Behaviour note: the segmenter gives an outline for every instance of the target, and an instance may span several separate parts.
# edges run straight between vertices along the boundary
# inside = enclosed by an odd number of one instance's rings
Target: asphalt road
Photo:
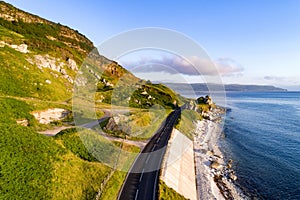
[[[181,113],[181,109],[177,109],[169,115],[156,133],[151,139],[136,159],[129,172],[123,185],[118,197],[119,200],[156,200],[158,197],[157,193],[159,178],[160,169],[167,145],[169,139],[174,125]]]
[[[100,119],[89,122],[85,124],[80,125],[80,127],[86,128],[90,128],[90,129],[96,126],[97,126],[104,121],[108,119],[112,116],[111,112],[107,110],[103,110],[104,114],[105,115],[100,118]]]

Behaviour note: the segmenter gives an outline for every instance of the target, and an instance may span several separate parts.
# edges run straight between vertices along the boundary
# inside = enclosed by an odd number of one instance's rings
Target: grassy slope
[[[92,137],[95,144],[110,147],[91,132],[87,131],[80,133],[75,129],[66,130],[52,138],[37,134],[31,127],[23,127],[15,123],[15,118],[31,116],[28,113],[30,106],[23,102],[18,100],[5,98],[1,100],[0,113],[2,117],[6,113],[4,109],[16,108],[6,119],[1,122],[0,127],[0,149],[1,153],[0,162],[0,199],[94,199],[102,182],[107,176],[112,168],[98,162],[87,150],[80,140],[79,135],[83,133],[85,137]],[[114,191],[116,195],[124,179],[118,180],[120,184],[114,185],[114,178],[108,185],[105,191]],[[125,150],[138,152],[136,147],[125,145]],[[119,172],[116,172],[113,177],[118,176]]]
[[[61,78],[55,78],[49,73],[45,73],[38,69],[30,63],[26,61],[25,57],[19,52],[14,50],[6,46],[1,49],[0,56],[0,69],[1,67],[0,76],[0,95],[5,95],[25,97],[32,97],[47,100],[62,100],[66,99],[72,95],[66,91],[66,87],[63,87],[66,83],[69,89],[72,86]],[[45,80],[49,80],[53,83],[47,84]],[[47,72],[47,69],[44,70]]]
[[[32,107],[23,101],[18,100],[11,98],[4,97],[0,97],[0,123],[16,124],[16,120],[19,119],[27,119],[29,122],[29,126],[31,126],[35,125],[36,121],[32,115],[29,113],[32,111]]]
[[[193,137],[196,126],[195,125],[196,120],[198,120],[202,119],[202,118],[199,113],[196,112],[191,110],[183,110],[181,114],[180,120],[176,126],[174,127],[177,129],[182,133],[187,136],[190,140],[193,140]]]
[[[44,136],[36,133],[32,127],[24,127],[16,124],[15,119],[24,118],[35,121],[29,113],[33,107],[22,101],[10,98],[0,98],[0,117],[1,121],[0,128],[0,149],[1,153],[0,162],[0,199],[64,199],[72,197],[75,199],[86,199],[86,197],[94,197],[102,181],[110,170],[107,166],[97,162],[90,162],[85,159],[80,158],[79,154],[67,145],[65,147],[64,142],[72,145],[72,141],[65,141]],[[79,145],[85,151],[84,145]]]
[[[65,152],[65,150],[61,148],[51,139],[41,135],[36,134],[35,132],[28,128],[10,124],[0,124],[0,149],[1,153],[0,162],[0,199],[50,199],[52,195],[51,194],[52,183],[51,179],[53,178],[53,162],[57,162]]]
[[[118,193],[121,188],[124,181],[127,173],[124,171],[129,169],[137,154],[140,150],[139,148],[131,145],[125,144],[123,144],[122,149],[127,152],[131,152],[132,154],[128,156],[119,156],[124,158],[119,161],[124,165],[124,166],[122,171],[118,170],[116,170],[113,174],[111,178],[108,182],[104,188],[103,192],[101,195],[101,199],[106,200],[117,199]]]
[[[160,180],[159,185],[159,200],[186,200],[186,198],[178,193],[173,189],[168,187],[164,182]]]
[[[102,182],[107,177],[111,170],[111,168],[104,164],[98,162],[93,156],[87,149],[83,143],[80,137],[81,134],[89,135],[90,136],[95,134],[90,131],[82,129],[79,133],[76,128],[72,129],[68,129],[61,132],[53,138],[60,144],[65,148],[69,150],[68,153],[63,156],[59,162],[54,163],[54,169],[53,190],[53,199],[92,199],[96,196]],[[94,142],[98,144],[107,145],[96,138]]]

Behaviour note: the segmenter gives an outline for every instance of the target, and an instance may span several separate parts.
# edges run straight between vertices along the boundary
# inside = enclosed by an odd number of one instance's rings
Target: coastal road
[[[126,179],[122,187],[118,197],[119,200],[156,200],[158,196],[157,197],[157,193],[159,178],[160,169],[163,157],[165,153],[167,144],[174,126],[177,120],[181,113],[181,109],[179,108],[169,114],[169,115],[154,136],[150,140],[136,159],[130,170],[127,175]]]

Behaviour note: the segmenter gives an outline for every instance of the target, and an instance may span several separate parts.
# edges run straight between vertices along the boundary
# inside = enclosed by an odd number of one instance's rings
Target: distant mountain
[[[197,91],[201,91],[206,92],[210,90],[219,91],[225,89],[225,91],[230,91],[249,92],[276,92],[281,91],[279,92],[287,91],[286,89],[280,88],[274,86],[266,85],[248,85],[230,84],[226,84],[223,86],[219,84],[213,84],[195,83],[191,84],[181,83],[163,83],[174,90],[178,92],[183,90],[187,91],[192,90]]]

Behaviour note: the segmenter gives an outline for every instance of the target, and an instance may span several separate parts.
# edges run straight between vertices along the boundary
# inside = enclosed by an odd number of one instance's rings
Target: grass
[[[105,186],[100,199],[104,200],[117,199],[118,194],[126,177],[126,172],[124,171],[116,170],[113,174],[111,178]],[[139,151],[140,151],[138,147],[124,143],[122,145],[122,149],[127,152],[131,153],[130,156],[125,156],[121,155],[120,158],[122,158],[118,161],[123,165],[122,170],[124,170],[128,171]],[[119,146],[122,143],[118,143]]]
[[[168,114],[170,114],[172,110],[167,110],[161,109],[163,110],[157,109],[153,109],[146,112],[141,112],[134,114],[131,116],[132,120],[131,124],[130,124],[132,132],[135,133],[140,133],[137,135],[134,134],[130,139],[135,140],[143,140],[148,139],[154,135],[156,131],[161,125],[163,121],[164,121]]]
[[[3,123],[16,124],[16,120],[21,119],[27,119],[29,123],[29,126],[35,126],[37,122],[33,116],[29,113],[33,110],[32,106],[29,105],[23,101],[17,100],[13,98],[0,97],[0,123]]]
[[[71,129],[67,129],[62,131],[55,136],[55,139],[62,141],[62,144],[74,154],[84,160],[89,161],[94,161],[92,162],[98,161],[102,163],[106,164],[110,166],[114,166],[114,165],[117,160],[119,153],[119,147],[111,142],[107,140],[97,133],[93,131],[87,129],[77,128],[73,128]]]
[[[35,133],[32,129],[12,124],[0,124],[0,149],[1,153],[0,162],[0,199],[51,199],[52,178],[54,178],[53,169],[53,163],[58,161],[63,154],[65,154],[65,150],[55,143],[51,138]]]
[[[22,38],[25,38],[21,35],[12,31],[11,31],[8,29],[2,26],[0,26],[0,40],[5,42],[8,43],[14,42],[14,44],[22,44],[22,43],[24,39]]]
[[[190,140],[193,140],[193,136],[195,131],[196,126],[195,124],[196,120],[201,120],[202,118],[200,114],[194,111],[190,110],[183,110],[180,117],[179,121],[175,127],[177,129],[182,133],[187,136]]]
[[[129,171],[129,170],[131,166],[134,161],[134,160],[140,151],[140,150],[137,146],[131,145],[125,143],[115,142],[117,141],[113,142],[116,146],[118,146],[121,150],[119,153],[118,160],[118,164],[116,167],[118,170],[123,171]]]
[[[112,162],[109,158],[113,158],[113,161],[118,161],[118,169],[125,170],[129,169],[136,156],[139,151],[138,147],[124,143],[116,142],[109,143],[103,140],[101,136],[94,134],[94,132],[82,129],[68,129],[61,132],[54,139],[76,155],[76,159],[70,154],[72,156],[65,156],[63,163],[59,163],[57,166],[58,171],[56,175],[59,183],[69,187],[61,192],[56,192],[58,199],[93,199],[97,193],[97,190],[103,181],[108,175],[112,169],[112,168],[95,161],[99,160],[108,162],[109,166],[112,166]],[[121,187],[127,173],[116,170],[105,186],[100,199],[116,199],[118,192]],[[114,155],[115,152],[111,152],[110,157],[105,157],[108,152],[104,152],[103,150],[108,150],[112,148],[113,145],[118,151],[122,148],[122,152],[118,156],[117,160]],[[69,189],[70,188],[74,188],[78,179],[84,184],[78,191]],[[89,144],[94,147],[91,150]],[[99,154],[103,158],[99,159]],[[89,177],[87,180],[83,180],[87,177]]]
[[[54,127],[61,126],[65,123],[73,122],[73,117],[71,112],[64,120],[55,121],[49,124],[40,124],[34,117],[31,113],[37,110],[45,110],[49,108],[59,108],[70,109],[70,105],[58,103],[48,102],[44,102],[40,100],[34,99],[27,99],[15,97],[0,97],[0,123],[4,123],[15,124],[17,120],[28,120],[28,127],[36,131],[40,131],[49,129],[53,129]]]
[[[167,116],[172,110],[166,110],[163,108],[156,106],[156,108],[148,109],[150,110],[144,109],[136,109],[138,108],[131,109],[126,113],[119,115],[120,119],[118,123],[119,130],[115,131],[103,129],[107,134],[116,137],[122,138],[126,138],[132,140],[146,140],[152,137],[160,126]],[[102,128],[107,124],[107,120],[102,124]]]
[[[62,100],[66,99],[72,95],[67,92],[67,88],[71,88],[71,84],[62,78],[56,78],[50,74],[50,70],[44,69],[44,72],[40,70],[36,67],[28,62],[23,54],[9,47],[5,46],[6,47],[1,48],[0,57],[0,69],[1,67],[0,76],[0,95],[26,97],[37,98],[45,100]],[[49,79],[52,83],[48,85],[45,81]]]
[[[118,171],[116,171],[112,176],[105,187],[105,188],[102,194],[100,199],[103,200],[108,200],[117,199],[119,191],[121,188],[124,181],[126,177],[126,172]]]
[[[142,85],[139,89],[135,90],[130,99],[129,104],[131,107],[144,108],[151,108],[152,106],[157,104],[167,109],[171,109],[175,108],[174,104],[173,104],[175,101],[178,102],[177,96],[176,95],[172,90],[160,84],[155,84],[147,83],[149,84]],[[143,94],[143,92],[145,92],[148,94]]]
[[[46,110],[50,108],[61,108],[69,110],[72,110],[71,105],[68,103],[63,102],[59,101],[46,101],[38,99],[28,98],[23,98],[13,97],[13,98],[24,101],[25,102],[31,106],[33,110],[37,111]]]
[[[99,146],[106,150],[111,148],[111,146],[117,146],[120,144],[108,144],[88,131],[83,130],[80,134],[77,129],[70,129],[64,131],[53,138],[38,134],[31,127],[24,127],[16,124],[14,120],[21,117],[30,117],[29,113],[33,107],[22,101],[10,98],[0,98],[0,115],[10,115],[0,125],[0,149],[1,153],[0,162],[0,199],[94,199],[101,184],[111,170],[110,167],[97,161],[84,145],[81,140],[80,135],[97,147],[95,149],[99,150]],[[137,147],[129,147],[124,145],[125,149],[135,151]],[[125,162],[133,162],[130,159]]]
[[[169,187],[161,180],[160,179],[159,186],[159,200],[186,200],[186,198],[180,194],[178,193],[173,189]]]
[[[108,175],[111,169],[107,166],[101,163],[95,162],[91,162],[85,161],[81,159],[70,152],[64,155],[59,162],[55,162],[54,165],[53,182],[51,189],[52,191],[52,199],[64,200],[65,199],[95,199],[96,196],[102,182]]]
[[[57,140],[60,140],[63,145],[74,154],[76,155],[80,158],[87,161],[93,162],[98,160],[92,156],[88,151],[82,142],[77,129],[75,128],[69,128],[71,129],[66,129],[60,132],[55,136],[53,137]]]

